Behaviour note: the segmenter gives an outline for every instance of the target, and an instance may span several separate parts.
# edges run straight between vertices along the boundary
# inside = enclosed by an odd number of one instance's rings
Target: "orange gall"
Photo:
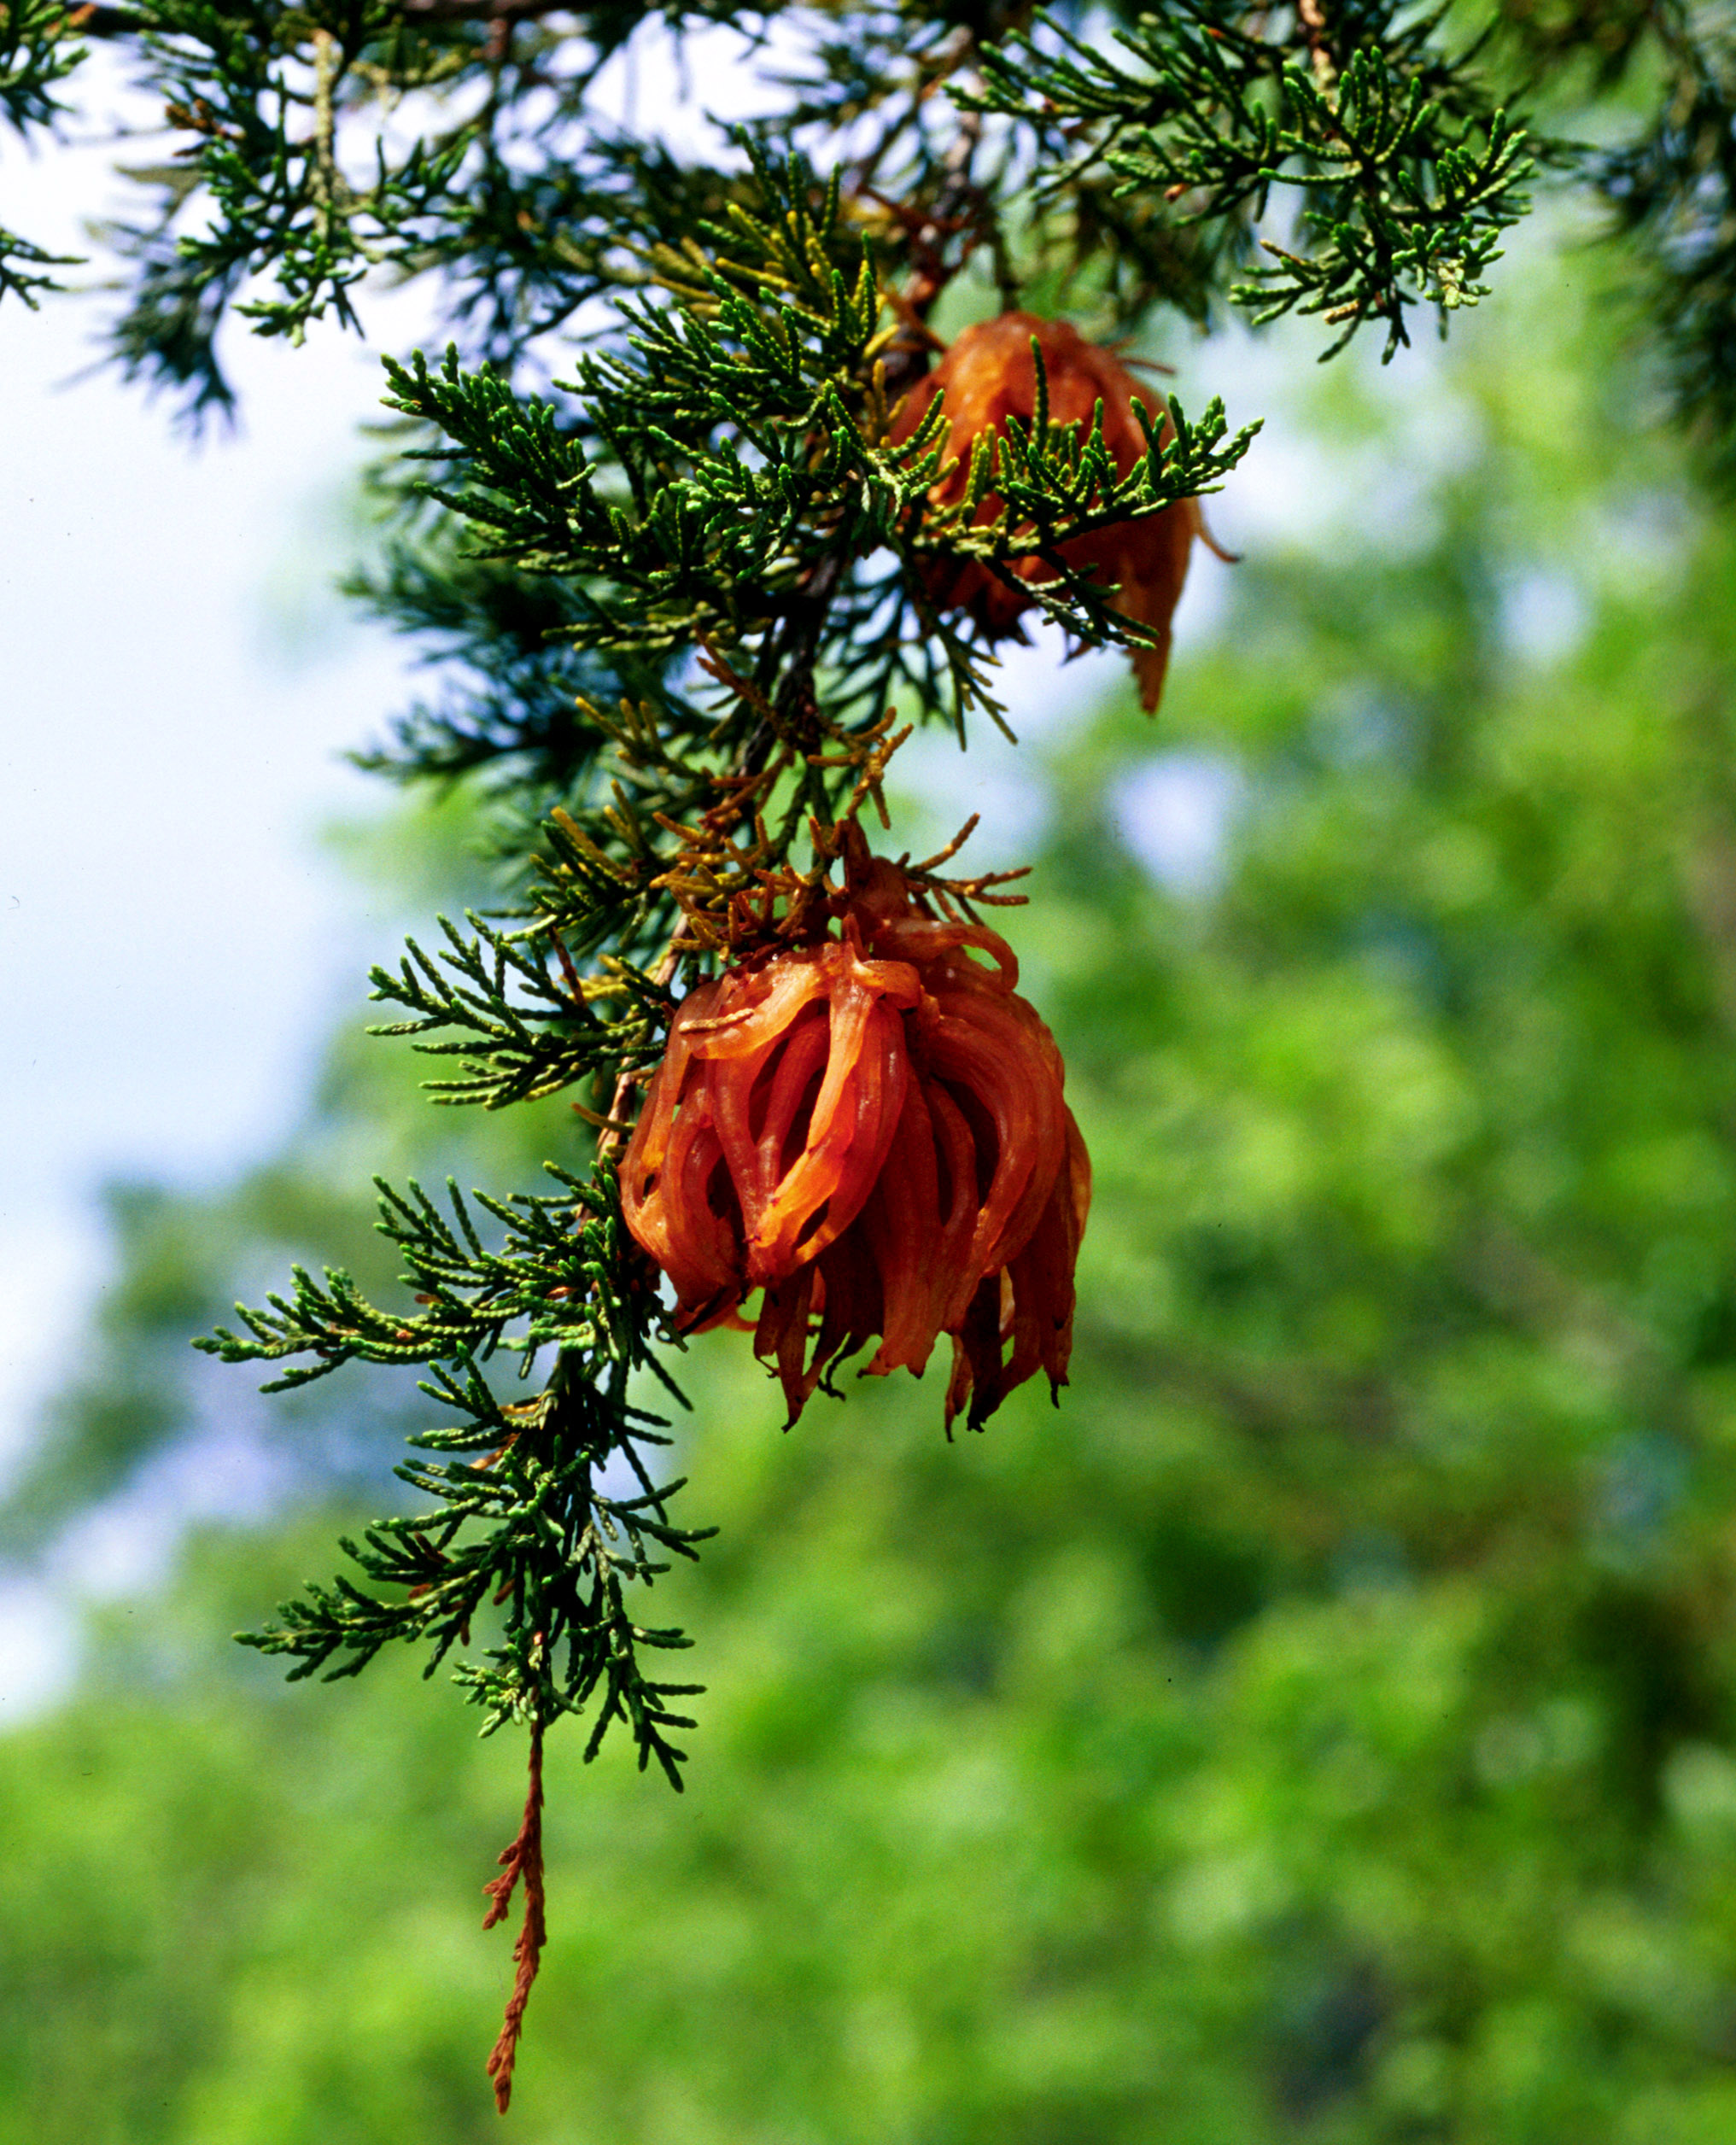
[[[673,1285],[677,1330],[749,1324],[756,1352],[776,1369],[792,1420],[839,1364],[879,1340],[864,1375],[923,1371],[941,1334],[954,1344],[944,1414],[979,1426],[1011,1389],[1042,1370],[1055,1389],[1066,1382],[1072,1337],[1076,1260],[1090,1199],[1090,1161],[1063,1094],[1064,1067],[1049,1030],[1016,991],[1017,963],[1007,943],[988,927],[932,915],[895,864],[873,856],[852,828],[846,891],[834,903],[839,933],[748,961],[694,988],[682,1001],[621,1166],[622,1208],[628,1229]],[[758,1292],[758,1310],[744,1320],[741,1306]]]
[[[895,444],[914,435],[937,395],[944,391],[948,463],[929,495],[939,506],[956,505],[965,497],[974,443],[985,433],[1003,437],[1008,418],[1033,420],[1038,391],[1032,341],[1042,353],[1051,422],[1089,430],[1098,402],[1102,404],[1102,437],[1118,477],[1125,477],[1147,453],[1147,441],[1131,405],[1136,395],[1160,423],[1163,439],[1173,436],[1160,398],[1143,388],[1113,352],[1088,342],[1072,324],[1014,311],[965,330],[898,407],[891,434]],[[1213,546],[1197,500],[1188,497],[1154,514],[1063,541],[1055,550],[1069,567],[1118,588],[1112,607],[1154,634],[1154,644],[1133,650],[1133,666],[1143,707],[1149,712],[1158,705],[1168,661],[1172,616],[1182,592],[1195,536]],[[1018,622],[1033,602],[978,561],[938,561],[925,576],[929,594],[939,606],[967,611],[992,642],[1022,634]],[[1007,570],[1019,581],[1038,585],[1055,578],[1051,565],[1034,556],[1010,562]],[[990,523],[1002,511],[1002,499],[991,491],[976,512],[977,522]]]

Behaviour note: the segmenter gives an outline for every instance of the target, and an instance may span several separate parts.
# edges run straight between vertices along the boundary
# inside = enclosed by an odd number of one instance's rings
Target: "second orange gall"
[[[939,505],[956,505],[966,496],[973,447],[984,434],[1003,437],[1010,418],[1031,424],[1038,399],[1034,341],[1042,354],[1052,421],[1088,430],[1101,404],[1103,441],[1119,477],[1125,477],[1147,452],[1147,440],[1132,407],[1136,397],[1155,409],[1163,438],[1172,437],[1161,400],[1143,389],[1112,351],[1089,343],[1070,324],[1014,311],[965,330],[904,400],[891,430],[895,443],[915,434],[937,394],[944,394],[949,460],[930,495]],[[1143,704],[1149,712],[1158,705],[1168,661],[1172,620],[1182,592],[1195,536],[1226,559],[1207,529],[1198,500],[1187,496],[1160,511],[1060,542],[1055,552],[1068,566],[1117,585],[1113,607],[1151,632],[1154,641],[1134,651],[1133,667]],[[1019,622],[1033,600],[1017,586],[1052,581],[1055,570],[1034,553],[1009,564],[1006,580],[977,561],[935,561],[926,577],[934,601],[972,615],[991,642],[1023,635]],[[999,495],[991,490],[978,506],[975,520],[991,523],[1002,509]]]
[[[866,1374],[923,1371],[942,1333],[954,1343],[944,1417],[978,1426],[1013,1388],[1042,1370],[1055,1389],[1066,1382],[1074,1311],[1074,1266],[1090,1199],[1090,1162],[1063,1093],[1063,1063],[1048,1027],[1016,990],[1017,962],[1005,941],[987,927],[926,914],[896,864],[870,856],[858,835],[848,849],[849,887],[837,900],[840,935],[758,957],[695,987],[682,1002],[620,1169],[626,1224],[674,1285],[680,1330],[736,1323],[746,1298],[762,1290],[753,1347],[777,1370],[792,1420],[834,1368],[879,1337]]]

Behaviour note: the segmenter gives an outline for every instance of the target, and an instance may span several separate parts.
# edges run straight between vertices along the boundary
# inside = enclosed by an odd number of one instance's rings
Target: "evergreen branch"
[[[393,541],[380,568],[348,576],[344,589],[373,614],[423,642],[422,660],[443,669],[444,695],[434,706],[420,702],[394,722],[389,742],[352,756],[358,765],[404,782],[482,775],[488,788],[533,824],[559,803],[570,809],[581,802],[611,732],[589,715],[591,700],[611,697],[620,671],[669,701],[659,672],[638,675],[624,658],[608,667],[573,650],[566,637],[589,613],[558,578],[520,573],[506,564],[467,558],[459,549],[453,517],[443,516],[432,531]],[[407,503],[382,485],[383,511],[403,519]],[[500,829],[515,856],[525,826]],[[696,713],[687,713],[692,728],[708,727]]]
[[[62,287],[50,277],[29,272],[35,268],[83,265],[79,256],[53,254],[28,240],[0,225],[0,301],[9,293],[18,297],[32,310],[38,309],[39,293],[56,291]]]
[[[32,130],[49,130],[67,108],[56,92],[87,56],[77,35],[91,9],[70,10],[58,0],[9,0],[0,7],[0,118],[26,139]],[[35,311],[41,294],[62,289],[53,277],[34,272],[39,269],[83,265],[79,256],[53,254],[23,236],[0,225],[0,302],[9,294]]]
[[[399,1247],[420,1309],[390,1311],[370,1303],[342,1270],[328,1269],[321,1281],[296,1266],[290,1295],[272,1295],[261,1310],[237,1306],[250,1339],[223,1328],[196,1345],[228,1362],[277,1362],[311,1356],[266,1389],[287,1389],[323,1376],[353,1359],[395,1365],[488,1359],[500,1347],[510,1324],[527,1319],[528,1331],[513,1344],[529,1362],[551,1340],[564,1347],[602,1346],[613,1335],[626,1336],[634,1367],[646,1353],[637,1322],[646,1290],[621,1230],[612,1180],[600,1164],[584,1185],[550,1163],[564,1190],[555,1195],[515,1194],[506,1202],[473,1195],[505,1228],[504,1243],[492,1251],[482,1244],[456,1184],[449,1182],[450,1221],[413,1181],[402,1195],[378,1178],[381,1232]]]
[[[437,964],[412,940],[396,974],[379,967],[371,971],[372,997],[403,1005],[413,1018],[375,1026],[373,1033],[423,1038],[455,1030],[458,1036],[418,1043],[419,1049],[463,1061],[458,1077],[429,1084],[436,1100],[447,1102],[483,1102],[489,1108],[551,1094],[601,1069],[612,1073],[624,1054],[643,1038],[638,1011],[623,1023],[600,1020],[582,984],[576,991],[552,980],[534,941],[509,937],[471,914],[475,938],[467,939],[446,919],[440,920],[449,943]],[[605,936],[617,909],[601,904],[602,914],[592,926],[594,936]],[[611,978],[600,989],[621,988],[619,978]],[[592,872],[590,885],[605,876]]]
[[[543,1722],[596,1705],[587,1755],[593,1756],[611,1724],[625,1722],[646,1764],[654,1758],[676,1787],[683,1754],[666,1732],[694,1726],[668,1704],[699,1688],[653,1679],[639,1666],[639,1649],[682,1650],[689,1642],[679,1629],[639,1622],[623,1589],[653,1583],[674,1556],[693,1558],[709,1532],[675,1526],[667,1510],[681,1482],[654,1482],[638,1447],[663,1442],[661,1421],[625,1400],[628,1374],[647,1361],[656,1301],[622,1232],[605,1165],[584,1185],[562,1173],[558,1195],[476,1201],[505,1227],[505,1242],[488,1247],[454,1185],[447,1219],[416,1184],[401,1195],[382,1184],[382,1228],[399,1246],[424,1311],[399,1316],[369,1305],[346,1276],[329,1272],[323,1287],[298,1269],[293,1300],[272,1296],[266,1311],[240,1312],[251,1339],[225,1330],[199,1345],[231,1362],[313,1355],[315,1365],[274,1383],[294,1384],[350,1360],[428,1363],[434,1375],[424,1388],[460,1418],[412,1441],[431,1453],[484,1456],[410,1461],[395,1471],[430,1502],[422,1513],[380,1521],[342,1545],[363,1584],[342,1572],[330,1586],[314,1584],[246,1643],[289,1659],[291,1679],[356,1675],[390,1642],[425,1643],[430,1675],[492,1608],[506,1610],[502,1640],[455,1672],[491,1730],[510,1717]],[[481,1367],[504,1344],[529,1365],[548,1340],[560,1351],[548,1386],[532,1401],[501,1401]],[[599,1489],[597,1474],[617,1454],[628,1461],[642,1493],[623,1498]]]
[[[521,3],[415,4],[413,0],[345,0],[313,12],[279,0],[156,0],[148,9],[66,9],[50,0],[26,0],[22,15],[56,36],[71,22],[134,44],[144,86],[184,140],[169,161],[132,172],[150,199],[146,214],[120,219],[105,234],[133,270],[132,296],[112,335],[123,371],[182,390],[193,418],[233,400],[217,354],[217,330],[231,310],[261,334],[300,339],[318,319],[358,328],[357,287],[377,267],[402,277],[435,272],[447,284],[452,322],[475,330],[476,354],[507,364],[592,296],[641,276],[634,249],[681,239],[697,207],[725,208],[729,183],[683,172],[665,151],[599,136],[584,97],[596,71],[652,11],[633,0],[587,9]],[[34,117],[45,109],[51,71],[33,63],[18,73],[13,102]],[[426,123],[400,150],[388,150],[383,114],[409,97]],[[731,19],[721,4],[658,9],[664,20]]]
[[[22,136],[32,128],[47,129],[68,109],[55,92],[88,56],[79,35],[91,27],[92,8],[68,8],[61,0],[9,0],[0,9],[0,116]]]
[[[1333,355],[1366,320],[1386,324],[1388,356],[1408,339],[1407,308],[1426,301],[1445,314],[1488,294],[1478,279],[1498,256],[1498,239],[1529,207],[1521,186],[1533,173],[1539,147],[1491,99],[1468,51],[1447,56],[1433,40],[1443,11],[1419,17],[1383,0],[1343,8],[1341,35],[1318,7],[1255,15],[1217,0],[1179,0],[1161,15],[1146,15],[1116,40],[1135,67],[1084,45],[1047,15],[1002,50],[984,56],[985,90],[959,101],[1023,120],[1048,148],[1079,137],[1039,182],[1047,198],[1066,196],[1101,165],[1119,178],[1119,197],[1150,197],[1172,209],[1179,224],[1220,225],[1219,258],[1250,257],[1257,240],[1277,263],[1226,294],[1264,322],[1291,310],[1319,314],[1343,330],[1324,354]],[[1274,187],[1295,195],[1297,242],[1285,246],[1257,233]]]
[[[1648,24],[1661,49],[1665,79],[1650,123],[1625,145],[1587,158],[1591,181],[1634,253],[1637,296],[1659,348],[1663,374],[1679,419],[1705,449],[1712,479],[1726,491],[1736,487],[1736,50],[1716,19],[1674,7],[1647,9]]]

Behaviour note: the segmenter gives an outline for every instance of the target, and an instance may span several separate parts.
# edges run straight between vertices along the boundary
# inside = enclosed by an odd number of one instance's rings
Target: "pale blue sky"
[[[0,1468],[27,1419],[27,1401],[73,1331],[101,1248],[93,1241],[89,1189],[115,1171],[208,1181],[268,1144],[335,1009],[339,976],[358,952],[355,897],[339,891],[309,838],[322,820],[371,807],[371,786],[336,756],[371,731],[397,696],[402,652],[384,636],[340,631],[315,663],[292,663],[269,617],[272,584],[301,567],[353,451],[354,424],[377,403],[377,361],[353,340],[324,336],[299,354],[243,337],[234,353],[247,400],[243,430],[194,452],[171,434],[167,414],[106,373],[83,379],[101,297],[0,313],[4,511],[0,527]],[[104,205],[108,151],[54,152],[29,161],[11,142],[0,146],[8,222],[76,245],[78,215]]]

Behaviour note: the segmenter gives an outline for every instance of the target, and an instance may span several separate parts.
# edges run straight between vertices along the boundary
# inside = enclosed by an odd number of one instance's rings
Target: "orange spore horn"
[[[1043,1370],[1055,1389],[1066,1382],[1074,1307],[1073,1271],[1090,1199],[1090,1162],[1063,1094],[1064,1067],[1049,1029],[1016,990],[1018,963],[1007,943],[989,928],[926,914],[896,864],[871,856],[855,827],[845,835],[846,890],[833,900],[840,935],[754,958],[693,989],[682,1002],[620,1169],[626,1225],[671,1281],[681,1331],[739,1322],[745,1299],[761,1291],[754,1350],[776,1368],[792,1420],[839,1364],[880,1339],[864,1374],[923,1371],[941,1333],[955,1346],[945,1412],[978,1426],[1013,1388]]]

